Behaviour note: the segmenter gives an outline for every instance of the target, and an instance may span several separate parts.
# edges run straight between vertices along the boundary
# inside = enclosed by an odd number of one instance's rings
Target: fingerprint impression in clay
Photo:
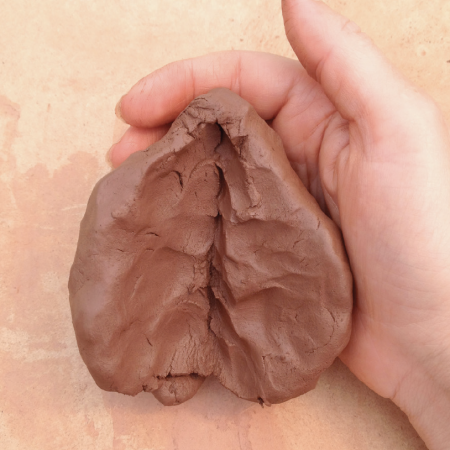
[[[97,384],[103,389],[134,395],[143,390],[152,393],[165,405],[178,404],[191,398],[207,376],[215,376],[227,388],[242,398],[267,404],[282,402],[306,392],[314,387],[321,372],[328,367],[345,346],[349,338],[352,303],[352,279],[340,233],[333,223],[321,210],[289,165],[279,138],[246,101],[226,89],[217,89],[194,100],[176,120],[166,137],[146,150],[132,155],[122,166],[99,181],[92,194],[81,227],[78,247],[69,282],[72,317],[81,355]]]

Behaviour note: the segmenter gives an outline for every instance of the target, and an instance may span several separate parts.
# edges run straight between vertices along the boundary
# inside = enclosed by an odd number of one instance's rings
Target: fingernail
[[[117,104],[115,108],[115,113],[118,119],[119,119],[125,123],[126,123],[122,116],[121,111],[121,104],[123,97],[123,95]]]

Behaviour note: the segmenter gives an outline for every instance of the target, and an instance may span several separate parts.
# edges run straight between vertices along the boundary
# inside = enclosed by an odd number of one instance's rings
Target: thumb
[[[415,90],[392,66],[366,35],[362,33],[357,25],[332,10],[322,2],[314,0],[282,0],[282,8],[287,38],[300,61],[310,75],[320,83],[326,94],[344,118],[359,123],[369,121],[371,125],[385,123],[396,107],[395,102],[400,103],[403,95],[409,96],[414,95]]]

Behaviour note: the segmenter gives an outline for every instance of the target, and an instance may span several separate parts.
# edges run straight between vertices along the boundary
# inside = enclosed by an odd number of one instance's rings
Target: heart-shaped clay
[[[117,169],[100,180],[91,195],[81,227],[78,246],[69,281],[71,310],[80,353],[95,381],[102,389],[134,395],[143,390],[152,393],[165,405],[178,404],[192,397],[207,376],[215,376],[227,388],[242,398],[267,404],[282,402],[313,389],[321,372],[329,366],[349,341],[352,304],[352,278],[340,233],[335,225],[322,211],[291,168],[279,137],[245,100],[225,89],[217,89],[197,98],[180,114],[165,137],[144,151],[133,154]]]

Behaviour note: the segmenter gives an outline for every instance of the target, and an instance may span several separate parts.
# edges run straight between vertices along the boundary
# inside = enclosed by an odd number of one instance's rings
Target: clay
[[[339,230],[322,211],[291,168],[279,137],[245,100],[225,89],[217,89],[196,99],[180,114],[165,137],[144,151],[133,154],[118,168],[99,181],[93,190],[81,226],[78,246],[69,281],[71,311],[80,353],[95,381],[102,389],[135,395],[141,391],[151,392],[165,405],[178,404],[192,397],[207,376],[215,376],[227,388],[242,398],[268,405],[285,401],[313,389],[321,372],[329,366],[349,341],[352,305],[352,277]]]

